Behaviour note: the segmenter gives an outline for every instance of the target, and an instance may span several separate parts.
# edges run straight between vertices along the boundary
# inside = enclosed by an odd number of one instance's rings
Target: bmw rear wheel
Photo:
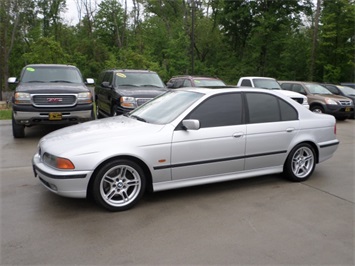
[[[134,206],[140,199],[142,197],[145,190],[146,182],[144,173],[140,166],[133,161],[122,159],[117,159],[107,163],[100,169],[95,177],[93,185],[93,195],[96,202],[103,207],[111,211],[124,211]]]
[[[315,152],[312,146],[306,143],[301,143],[292,149],[285,163],[284,172],[286,176],[289,180],[299,182],[307,180],[311,175],[314,170],[316,162]]]

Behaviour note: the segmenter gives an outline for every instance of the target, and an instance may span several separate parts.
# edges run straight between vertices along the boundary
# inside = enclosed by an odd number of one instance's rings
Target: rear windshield
[[[212,87],[217,86],[215,87],[222,86],[226,86],[226,85],[223,81],[216,79],[194,79],[195,86],[198,87]]]
[[[22,77],[21,82],[26,83],[83,83],[82,78],[80,72],[76,68],[68,67],[47,67],[49,66],[43,67],[31,66],[24,69]]]
[[[268,79],[254,79],[254,83],[255,87],[259,88],[268,89],[276,90],[280,90],[281,88],[279,84],[276,80]]]

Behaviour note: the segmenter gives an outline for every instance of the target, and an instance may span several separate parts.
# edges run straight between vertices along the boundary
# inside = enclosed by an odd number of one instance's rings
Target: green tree
[[[69,60],[69,55],[65,53],[59,43],[52,38],[42,38],[34,42],[30,46],[30,51],[24,54],[23,56],[29,64],[49,63],[58,64],[66,64]]]
[[[317,66],[318,73],[317,80],[320,81],[336,83],[343,81],[350,81],[354,82],[355,78],[354,76],[355,68],[354,58],[355,50],[355,4],[353,0],[323,0],[323,9],[321,15],[320,39],[319,52],[319,60]]]
[[[124,43],[124,38],[126,29],[125,26],[124,10],[122,8],[121,4],[114,0],[103,0],[99,5],[99,9],[95,17],[95,23],[96,33],[97,37],[101,39],[108,47],[115,47],[122,48]]]

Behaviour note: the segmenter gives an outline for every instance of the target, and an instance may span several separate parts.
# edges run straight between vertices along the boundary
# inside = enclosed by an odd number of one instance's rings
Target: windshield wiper
[[[139,87],[137,85],[129,84],[120,84],[117,86],[128,86]]]
[[[145,119],[140,117],[136,115],[131,115],[130,117],[134,118],[139,121],[146,122],[146,120]]]
[[[65,80],[54,80],[49,82],[53,83],[73,83],[73,82]]]
[[[43,83],[46,81],[32,80],[31,81],[27,81],[24,83]]]
[[[161,87],[156,85],[152,85],[147,84],[143,85],[140,85],[140,87],[152,87],[163,88]]]

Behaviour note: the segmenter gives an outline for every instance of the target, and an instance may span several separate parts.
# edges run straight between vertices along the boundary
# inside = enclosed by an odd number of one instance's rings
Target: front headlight
[[[338,103],[332,99],[328,98],[325,98],[325,100],[326,104],[333,105],[337,105]]]
[[[77,97],[78,97],[78,104],[85,104],[92,103],[92,96],[91,92],[82,92],[80,93],[79,93]]]
[[[44,153],[43,158],[43,162],[48,165],[57,169],[66,170],[71,169],[75,169],[75,167],[73,163],[68,159],[60,157],[55,156],[48,153]]]
[[[136,101],[134,97],[121,97],[120,100],[120,105],[125,108],[131,108],[133,109],[137,107]]]
[[[14,103],[17,104],[31,104],[31,97],[29,93],[20,92],[16,92],[14,96]]]

